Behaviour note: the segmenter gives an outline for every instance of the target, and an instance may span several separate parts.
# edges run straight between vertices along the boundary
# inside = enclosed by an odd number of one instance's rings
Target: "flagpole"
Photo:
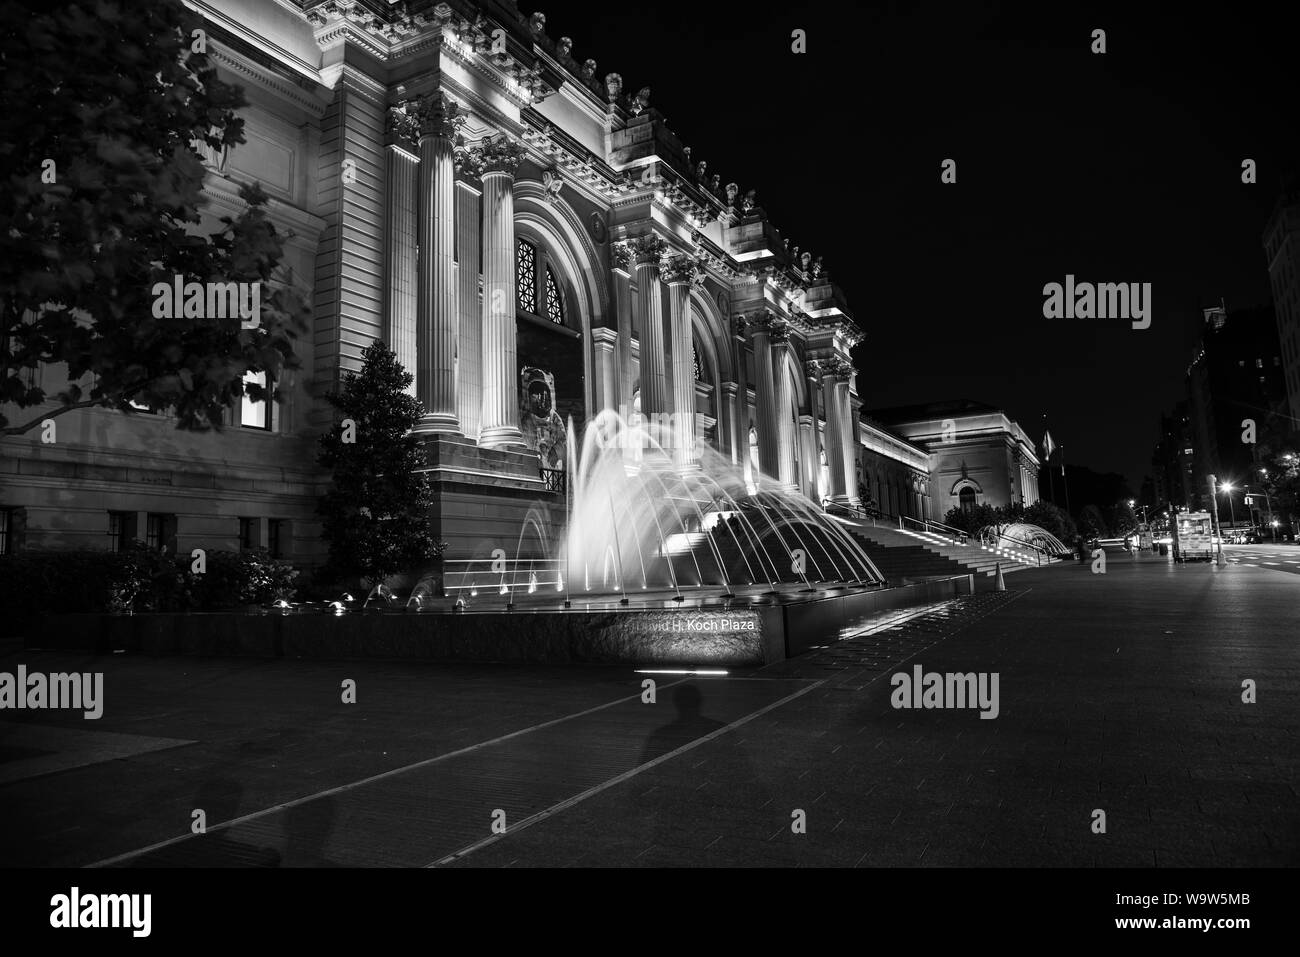
[[[1049,474],[1049,487],[1050,499],[1053,505],[1056,506],[1054,488],[1054,476],[1052,472],[1050,460],[1054,446],[1050,441],[1050,434],[1047,429],[1047,414],[1043,413],[1044,425],[1044,439],[1047,444],[1046,451],[1046,459],[1045,463]]]
[[[1057,446],[1060,450],[1061,468],[1065,490],[1066,504],[1066,509],[1067,513],[1071,513],[1068,488],[1068,477],[1066,473],[1066,468],[1064,458],[1064,445]]]

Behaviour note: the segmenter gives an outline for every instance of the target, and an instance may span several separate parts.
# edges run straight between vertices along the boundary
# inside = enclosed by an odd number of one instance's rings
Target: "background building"
[[[1223,482],[1247,482],[1255,469],[1256,444],[1243,441],[1244,421],[1253,420],[1259,433],[1268,418],[1285,407],[1287,396],[1274,316],[1271,306],[1229,311],[1220,306],[1205,310],[1200,343],[1188,370],[1186,379],[1193,452],[1191,496],[1198,508],[1209,507],[1208,477],[1213,474]]]
[[[1264,231],[1263,240],[1272,291],[1280,353],[1288,397],[1286,412],[1290,418],[1292,428],[1300,428],[1300,175],[1292,174],[1284,183],[1283,190]]]
[[[967,399],[869,411],[869,421],[901,437],[910,445],[925,451],[927,458],[924,502],[927,517],[940,522],[952,507],[971,508],[982,503],[1000,507],[1015,503],[1028,506],[1039,500],[1039,463],[1034,444],[1022,428],[999,409]]]

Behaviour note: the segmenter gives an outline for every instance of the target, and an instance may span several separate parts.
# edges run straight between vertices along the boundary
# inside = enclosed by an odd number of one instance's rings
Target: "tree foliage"
[[[204,168],[195,144],[221,151],[243,142],[243,122],[234,112],[246,104],[240,88],[220,81],[199,32],[205,22],[176,0],[52,0],[46,4],[0,4],[0,83],[6,107],[0,111],[0,166],[6,181],[0,193],[0,402],[30,408],[56,397],[62,407],[15,426],[0,417],[0,432],[19,435],[50,416],[95,405],[131,413],[133,401],[154,411],[174,409],[178,428],[220,428],[223,412],[242,397],[246,372],[267,371],[273,379],[284,366],[294,366],[293,338],[306,327],[307,305],[281,266],[282,239],[265,211],[266,195],[254,184],[240,189],[247,208],[212,235],[199,233]],[[178,274],[184,282],[260,282],[260,324],[244,329],[239,318],[154,318],[154,284],[172,283]],[[32,373],[40,367],[66,370],[66,384],[51,395]],[[264,400],[265,390],[251,385],[249,396]]]
[[[409,432],[422,416],[422,404],[404,391],[413,380],[382,341],[377,340],[364,350],[362,371],[346,375],[342,389],[327,396],[340,422],[320,439],[319,464],[332,472],[332,486],[318,504],[325,538],[329,545],[329,573],[341,578],[360,576],[375,584],[398,572],[410,571],[440,554],[444,546],[434,540],[428,514],[433,501],[433,489],[426,473],[416,471],[425,465],[418,439]]]

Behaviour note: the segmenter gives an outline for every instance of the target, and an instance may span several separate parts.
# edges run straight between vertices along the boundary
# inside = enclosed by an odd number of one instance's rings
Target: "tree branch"
[[[6,427],[0,430],[0,435],[21,435],[33,429],[48,419],[52,419],[72,411],[100,406],[107,407],[113,402],[126,399],[152,385],[156,379],[138,385],[111,396],[103,396],[97,399],[88,399],[76,403],[66,404],[55,410],[38,416],[23,425]]]

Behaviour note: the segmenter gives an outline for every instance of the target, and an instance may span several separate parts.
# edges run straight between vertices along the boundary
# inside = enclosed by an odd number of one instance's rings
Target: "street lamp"
[[[1230,527],[1235,527],[1235,510],[1231,494],[1235,487],[1229,482],[1220,485],[1220,489],[1228,494],[1230,509]]]

